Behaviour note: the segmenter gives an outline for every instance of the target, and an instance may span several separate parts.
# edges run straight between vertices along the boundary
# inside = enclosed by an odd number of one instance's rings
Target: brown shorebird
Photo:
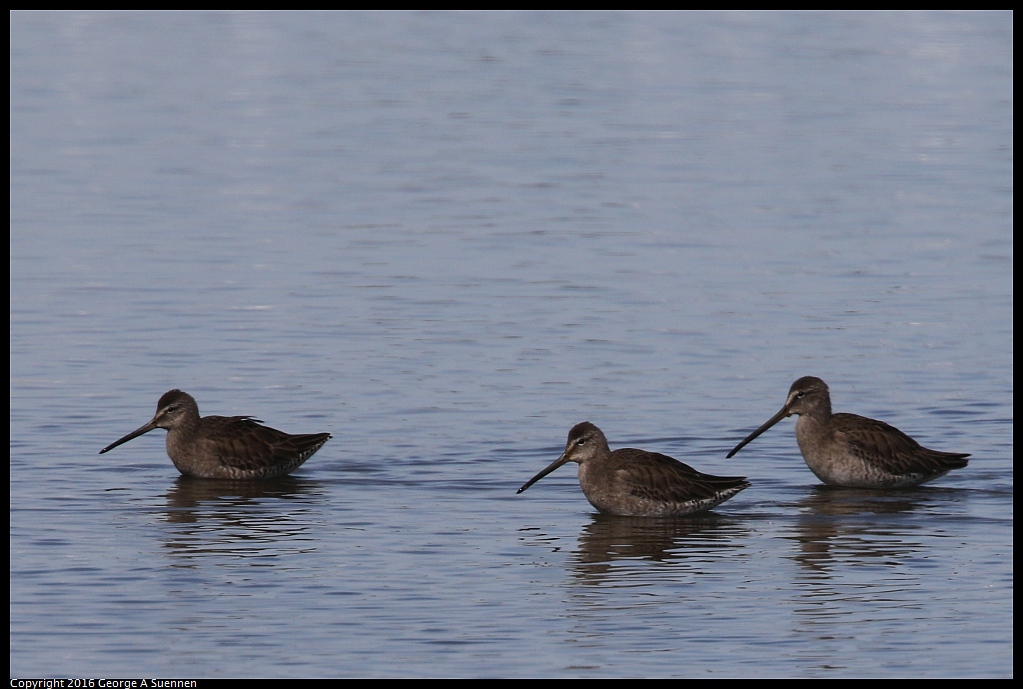
[[[100,455],[126,442],[157,428],[167,428],[167,452],[177,469],[186,476],[217,479],[266,479],[287,474],[300,466],[332,437],[327,433],[293,435],[261,425],[258,420],[248,416],[223,417],[219,416],[200,417],[196,400],[188,394],[176,389],[168,392],[160,398],[156,414],[151,421],[101,450]]]
[[[819,479],[827,485],[864,488],[902,488],[915,486],[939,477],[951,470],[966,467],[969,454],[944,452],[927,449],[899,430],[883,422],[848,413],[832,414],[828,387],[820,378],[805,376],[792,383],[785,405],[778,413],[738,444],[726,457],[731,458],[743,447],[780,420],[794,414],[799,415],[795,429],[797,441],[806,464]]]
[[[585,496],[598,511],[607,514],[630,516],[683,516],[707,510],[727,500],[750,485],[743,477],[720,477],[704,474],[666,455],[623,447],[611,452],[604,434],[592,423],[584,422],[573,427],[569,434],[565,451],[558,459],[523,485],[517,492],[521,493],[543,477],[570,461],[579,463],[579,480]]]

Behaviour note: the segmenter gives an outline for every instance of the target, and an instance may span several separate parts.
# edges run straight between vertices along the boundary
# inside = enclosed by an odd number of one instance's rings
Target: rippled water
[[[1013,41],[1012,14],[301,13],[11,14],[11,605],[11,676],[1012,676],[1013,616]],[[830,383],[835,408],[889,421],[934,449],[972,453],[970,465],[918,490],[889,493],[824,489],[803,464],[788,420],[726,462],[725,452],[779,408],[791,381],[814,374]],[[748,475],[753,486],[699,519],[669,520],[604,517],[589,507],[569,466],[516,496],[515,489],[561,453],[568,428],[585,419],[600,425],[612,444],[665,452],[710,473]],[[158,396],[175,386],[195,395],[204,414],[250,414],[288,432],[331,432],[335,437],[291,478],[257,486],[180,479],[157,431],[99,457],[98,450],[151,418]]]

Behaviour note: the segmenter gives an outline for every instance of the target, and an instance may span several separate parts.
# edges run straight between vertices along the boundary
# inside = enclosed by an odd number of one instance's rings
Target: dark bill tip
[[[99,454],[103,454],[127,442],[156,428],[152,421],[107,446],[100,451]]]
[[[555,470],[568,461],[567,457],[564,454],[551,464],[528,481],[520,488],[518,489],[516,494],[520,494],[530,487],[532,485]]]
[[[789,415],[787,407],[784,407],[769,420],[749,435],[731,450],[726,456],[726,458],[731,458],[745,446],[775,424]]]

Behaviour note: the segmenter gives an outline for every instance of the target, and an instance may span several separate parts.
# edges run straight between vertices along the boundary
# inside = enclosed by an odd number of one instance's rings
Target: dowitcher
[[[621,448],[612,452],[603,433],[593,423],[583,422],[570,429],[564,453],[555,461],[523,485],[517,492],[521,493],[542,478],[568,462],[577,462],[579,466],[579,481],[586,498],[599,511],[606,514],[629,516],[683,516],[707,510],[727,500],[750,485],[743,477],[721,477],[704,474],[666,455],[632,448]]]
[[[156,428],[167,429],[167,452],[177,469],[186,476],[219,479],[262,479],[285,475],[299,467],[332,437],[327,433],[293,435],[261,425],[258,419],[247,416],[224,417],[218,416],[200,417],[196,400],[185,392],[175,389],[164,394],[159,400],[156,413],[151,421],[101,450],[100,455]]]
[[[899,430],[883,422],[848,413],[833,414],[828,387],[820,378],[806,376],[795,381],[790,388],[786,402],[779,412],[737,445],[726,457],[731,457],[747,444],[782,419],[794,414],[799,415],[795,429],[798,444],[806,464],[823,483],[834,486],[869,488],[902,488],[915,486],[939,477],[951,470],[966,467],[969,454],[944,452],[927,449]]]

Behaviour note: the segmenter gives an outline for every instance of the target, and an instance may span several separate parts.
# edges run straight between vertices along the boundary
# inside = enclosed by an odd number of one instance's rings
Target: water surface
[[[11,676],[1012,676],[1013,653],[1013,14],[357,13],[16,13],[11,15],[10,591]],[[886,420],[935,449],[973,453],[969,466],[918,490],[892,493],[826,490],[804,466],[787,420],[726,462],[725,452],[782,406],[789,384],[805,374],[828,381],[835,408]],[[601,517],[585,502],[570,466],[516,496],[515,489],[561,453],[568,429],[586,419],[603,428],[611,444],[665,452],[710,473],[748,475],[754,486],[699,519],[663,520]],[[149,419],[161,394],[174,387],[193,393],[203,414],[250,414],[288,432],[331,432],[335,438],[290,479],[263,485],[208,484],[179,478],[156,431],[100,457],[97,451]]]

